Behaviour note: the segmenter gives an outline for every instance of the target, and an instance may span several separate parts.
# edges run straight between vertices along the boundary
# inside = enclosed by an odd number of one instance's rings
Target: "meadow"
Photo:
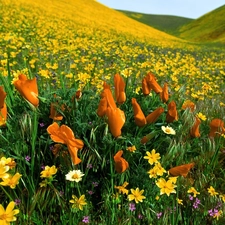
[[[89,0],[64,1],[0,0],[0,109],[0,225],[16,224],[55,225],[99,224],[132,225],[139,224],[154,225],[225,224],[225,196],[225,130],[224,125],[225,113],[224,86],[225,72],[225,52],[215,44],[204,44],[186,41],[162,32],[126,17],[122,13],[109,9],[95,1]]]

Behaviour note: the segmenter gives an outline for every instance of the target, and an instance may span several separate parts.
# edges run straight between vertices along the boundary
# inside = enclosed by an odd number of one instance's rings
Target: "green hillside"
[[[118,10],[127,16],[133,19],[157,29],[173,35],[179,35],[179,29],[183,26],[193,21],[193,19],[183,17],[166,15],[159,15],[145,14],[134,12],[126,11],[122,10]]]
[[[222,6],[212,11],[193,21],[188,24],[184,25],[179,31],[180,33],[180,37],[191,41],[194,41],[199,42],[197,41],[206,42],[221,42],[225,43],[225,5]]]

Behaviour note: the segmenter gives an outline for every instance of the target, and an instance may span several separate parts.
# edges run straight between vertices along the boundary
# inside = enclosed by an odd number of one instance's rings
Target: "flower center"
[[[166,133],[170,133],[170,129],[168,128],[165,129]]]
[[[75,174],[71,177],[74,179],[78,179],[79,178],[78,174]]]
[[[5,213],[1,215],[0,218],[0,219],[4,221],[5,220],[7,219],[7,213],[6,215]]]

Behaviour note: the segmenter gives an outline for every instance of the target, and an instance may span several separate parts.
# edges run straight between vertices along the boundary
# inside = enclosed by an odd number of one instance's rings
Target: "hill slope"
[[[195,20],[188,24],[183,26],[179,31],[180,33],[180,37],[191,41],[211,42],[218,41],[225,42],[225,5],[224,5],[210,12]]]
[[[179,29],[183,26],[194,20],[192,19],[183,17],[166,15],[161,15],[145,14],[134,12],[122,10],[116,10],[121,12],[127,16],[133,19],[157,29],[173,35],[179,35]]]

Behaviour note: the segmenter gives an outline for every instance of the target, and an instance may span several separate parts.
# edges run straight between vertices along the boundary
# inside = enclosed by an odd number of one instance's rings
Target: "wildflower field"
[[[169,35],[137,22],[92,0],[41,1],[23,0],[0,0],[0,225],[14,224],[25,225],[68,225],[88,224],[99,225],[133,225],[138,224],[151,225],[174,225],[225,224],[225,130],[224,126],[225,114],[224,80],[225,76],[225,50],[214,44],[191,43]]]

